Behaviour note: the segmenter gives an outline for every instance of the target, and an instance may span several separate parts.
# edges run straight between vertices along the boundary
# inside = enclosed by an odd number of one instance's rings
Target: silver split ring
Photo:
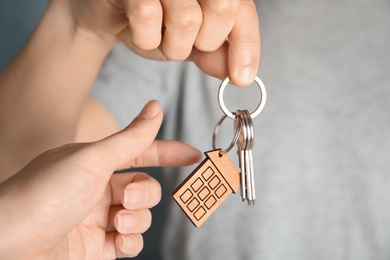
[[[256,76],[255,81],[259,87],[260,88],[261,96],[260,102],[256,109],[252,112],[251,113],[250,115],[252,119],[256,117],[263,109],[265,105],[266,101],[266,91],[264,83],[262,82],[260,78]],[[235,119],[235,115],[227,109],[227,108],[223,100],[223,93],[225,88],[228,84],[230,82],[230,78],[228,76],[221,84],[219,88],[218,97],[218,102],[220,107],[225,114],[225,115],[234,120]]]
[[[239,137],[241,129],[241,120],[239,120],[238,123],[238,125],[234,135],[233,139],[231,143],[226,149],[221,151],[220,153],[223,154],[227,153],[233,148],[237,141]],[[212,144],[213,150],[216,150],[216,136],[222,123],[228,115],[224,114],[217,123],[217,124],[214,129],[212,139]]]

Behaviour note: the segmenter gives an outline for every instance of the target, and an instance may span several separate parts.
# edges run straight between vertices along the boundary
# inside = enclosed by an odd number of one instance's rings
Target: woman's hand
[[[183,143],[172,141],[154,141],[162,120],[161,108],[157,102],[149,102],[136,119],[125,129],[103,140],[91,143],[70,144],[41,154],[11,178],[0,184],[0,225],[3,238],[0,243],[0,259],[22,259],[26,257],[30,259],[113,259],[117,257],[136,256],[143,248],[142,233],[148,229],[151,223],[151,215],[149,209],[158,203],[161,197],[161,189],[159,183],[145,173],[139,172],[112,174],[115,170],[134,167],[157,166],[179,166],[191,164],[199,160],[201,155],[197,150]]]
[[[132,50],[143,57],[160,60],[192,60],[203,70],[210,75],[223,78],[229,75],[234,83],[243,86],[251,84],[254,80],[258,67],[260,56],[260,39],[257,12],[253,0],[191,0],[187,1],[177,0],[51,0],[60,3],[70,3],[70,9],[75,20],[75,27],[79,30],[97,35],[109,42],[122,41]]]

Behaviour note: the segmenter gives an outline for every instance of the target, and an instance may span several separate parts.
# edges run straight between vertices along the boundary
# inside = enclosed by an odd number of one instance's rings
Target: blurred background
[[[32,1],[26,0],[18,0],[14,1],[10,0],[1,0],[0,3],[0,71],[2,71],[9,62],[22,47],[34,29],[48,1],[49,0],[36,0]]]

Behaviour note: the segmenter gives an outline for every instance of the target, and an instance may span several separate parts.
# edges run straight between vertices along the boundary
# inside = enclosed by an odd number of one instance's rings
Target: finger
[[[162,61],[166,61],[167,59],[160,49],[161,48],[157,48],[152,50],[148,50],[142,49],[134,45],[133,41],[131,37],[129,37],[130,33],[128,31],[124,31],[119,34],[119,36],[120,40],[131,50],[136,54],[142,57],[149,59]]]
[[[131,161],[129,165],[124,165],[124,168],[145,167],[159,166],[168,167],[172,167],[185,166],[190,165],[197,162],[201,159],[201,155],[200,151],[187,144],[181,142],[175,141],[160,140],[156,140],[140,155],[132,161]]]
[[[204,52],[199,50],[195,48],[193,49],[191,54],[188,59],[188,60],[192,61],[204,72],[211,76],[216,77],[220,79],[223,79],[227,77],[229,72],[228,69],[228,50],[229,46],[226,41],[220,48],[215,51],[211,52]]]
[[[164,24],[165,28],[161,46],[163,54],[170,60],[185,60],[190,54],[197,35],[202,22],[202,11],[197,1],[195,0],[184,1],[178,0],[162,0],[162,3],[164,15]]]
[[[145,106],[137,117],[133,121],[130,125],[123,130],[100,141],[91,144],[92,148],[99,152],[100,161],[99,166],[102,170],[99,172],[107,172],[107,174],[120,168],[124,165],[130,165],[132,161],[145,151],[153,142],[159,130],[162,120],[162,113],[160,105],[157,101],[152,101],[145,105]]]
[[[232,29],[236,21],[238,15],[239,9],[239,0],[199,0],[203,13],[203,19],[201,27],[196,39],[195,43],[195,47],[200,50],[209,52],[217,50],[225,41],[227,37]]]
[[[253,83],[254,80],[257,73],[260,57],[260,37],[258,23],[258,18],[255,5],[253,0],[240,0],[240,11],[236,22],[229,37],[229,48],[228,59],[229,75],[232,83],[241,86],[247,86]]]
[[[152,222],[152,217],[151,213],[149,209],[139,210],[127,210],[122,207],[124,206],[111,206],[109,211],[106,232],[118,231],[120,233],[125,234],[140,233],[144,233],[150,226]]]
[[[129,21],[129,26],[131,33],[132,40],[135,46],[141,49],[146,50],[151,50],[156,48],[160,45],[161,41],[161,37],[162,19],[163,15],[162,10],[162,6],[158,0],[123,0],[123,5],[127,16]]]
[[[126,185],[122,199],[122,205],[127,209],[142,209],[149,208],[153,207],[159,203],[161,199],[161,187],[159,183],[154,179],[148,175],[144,173],[139,173],[134,176],[133,182]]]
[[[116,214],[121,210],[122,210],[125,208],[121,205],[112,205],[109,210],[108,214],[108,218],[107,225],[105,231],[107,232],[111,232],[116,231],[115,223],[114,222]]]
[[[141,234],[132,234],[130,235],[118,234],[115,239],[116,256],[117,258],[130,257],[134,257],[138,255],[141,251],[143,248],[144,243],[143,242],[143,238]]]
[[[129,234],[144,233],[151,226],[152,216],[150,210],[146,209],[142,210],[122,210],[117,213],[114,220],[114,223],[117,231],[122,234]]]
[[[153,178],[145,173],[137,172],[131,172],[127,173],[116,174],[112,175],[110,182],[111,194],[111,205],[123,205],[127,209],[134,209],[134,210],[151,208],[158,204],[161,199],[161,187],[159,183]]]
[[[102,259],[112,259],[128,257],[135,257],[140,253],[143,248],[144,243],[143,242],[143,238],[141,234],[133,234],[127,235],[121,234],[117,232],[108,232],[106,234],[104,246],[101,256]]]

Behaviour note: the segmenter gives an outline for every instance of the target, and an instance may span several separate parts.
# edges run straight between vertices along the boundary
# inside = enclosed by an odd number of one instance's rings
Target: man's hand
[[[71,9],[76,22],[76,29],[90,33],[95,34],[111,43],[116,40],[121,40],[132,50],[143,57],[160,60],[192,60],[203,70],[210,75],[223,78],[229,75],[232,81],[237,85],[244,86],[252,83],[257,72],[260,56],[260,41],[257,12],[253,0],[191,0],[187,1],[177,0],[66,0],[71,2]]]
[[[148,229],[151,223],[151,215],[149,209],[159,202],[161,195],[161,189],[159,183],[146,174],[140,172],[111,175],[116,170],[131,167],[158,166],[179,166],[191,164],[201,159],[199,151],[185,144],[173,141],[154,141],[162,120],[161,108],[157,102],[149,102],[137,118],[124,130],[98,142],[71,144],[43,153],[11,178],[0,184],[0,226],[3,238],[0,243],[0,259],[22,259],[26,257],[30,259],[112,259],[119,257],[138,255],[143,246],[142,233]]]

